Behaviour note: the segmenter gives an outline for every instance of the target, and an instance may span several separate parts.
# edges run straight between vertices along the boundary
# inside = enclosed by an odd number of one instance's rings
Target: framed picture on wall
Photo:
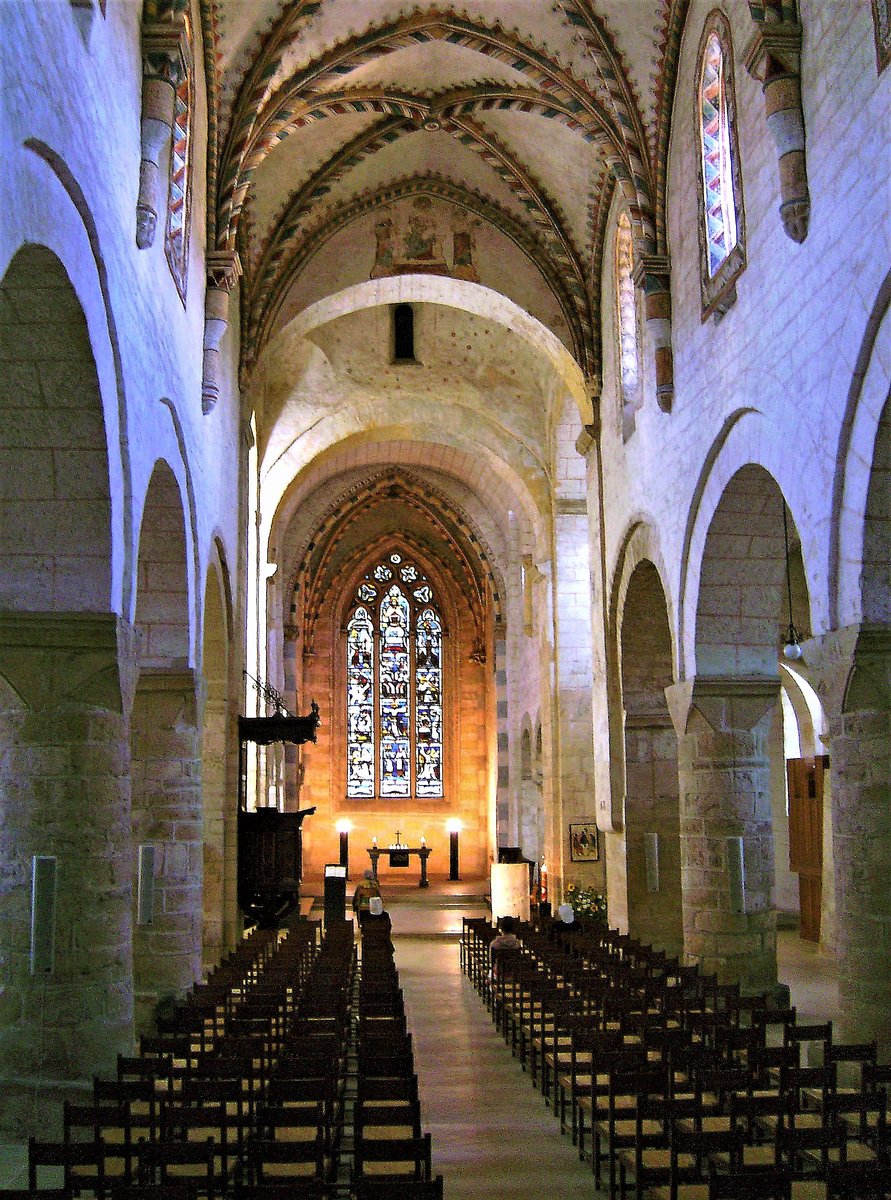
[[[571,862],[591,862],[598,861],[600,856],[597,825],[593,823],[570,823],[569,829],[570,839]]]

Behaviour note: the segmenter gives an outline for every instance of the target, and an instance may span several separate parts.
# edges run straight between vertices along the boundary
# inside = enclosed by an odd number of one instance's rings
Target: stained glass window
[[[380,795],[386,797],[404,797],[410,795],[410,772],[409,707],[410,671],[409,630],[410,613],[408,600],[398,585],[393,584],[385,595],[380,608],[380,678],[379,682],[381,727],[380,748]]]
[[[167,220],[165,234],[165,253],[180,297],[185,303],[187,277],[189,231],[191,132],[191,69],[187,68],[175,93],[171,153]],[[191,44],[191,29],[188,18],[183,17],[187,41]]]
[[[737,223],[732,174],[730,136],[730,119],[728,108],[724,50],[716,32],[708,37],[703,54],[700,95],[704,212],[709,274],[713,277],[737,243]]]
[[[356,589],[354,604],[347,626],[347,796],[355,798],[407,798],[411,797],[440,798],[444,795],[443,770],[443,630],[431,586],[419,568],[395,552],[373,564]],[[390,563],[399,568],[400,580],[394,580]]]
[[[422,611],[417,621],[415,669],[416,693],[416,762],[417,796],[442,796],[442,628],[435,612],[428,607]]]
[[[359,797],[370,797],[374,795],[374,756],[375,734],[374,709],[374,628],[369,612],[365,607],[358,607],[347,627],[347,722],[349,795]]]
[[[616,321],[618,334],[620,390],[623,425],[623,435],[626,439],[634,429],[634,413],[639,406],[640,386],[639,349],[635,287],[633,277],[633,241],[630,219],[627,211],[623,210],[618,219],[616,237]]]

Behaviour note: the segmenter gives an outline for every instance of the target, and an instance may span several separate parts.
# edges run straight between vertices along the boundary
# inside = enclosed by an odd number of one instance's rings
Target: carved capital
[[[891,627],[854,624],[805,641],[802,645],[802,658],[793,669],[806,678],[818,695],[828,718],[836,719],[846,712],[860,707],[887,708],[891,703]]]
[[[215,250],[207,252],[205,262],[208,288],[230,293],[242,274],[242,267],[238,253],[234,250]]]
[[[789,238],[799,244],[803,243],[808,233],[811,204],[809,197],[790,200],[780,204],[780,215],[784,230]]]
[[[744,64],[749,74],[766,85],[780,73],[800,74],[802,26],[795,22],[770,22],[759,25],[744,52]]]
[[[645,293],[670,291],[670,273],[671,265],[669,256],[636,251],[633,278],[636,286],[643,289]]]
[[[780,682],[778,677],[742,676],[700,676],[668,686],[665,693],[674,727],[679,738],[686,734],[691,714],[695,708],[715,733],[753,729],[779,700]]]
[[[237,252],[233,250],[209,251],[206,257],[207,287],[205,295],[205,324],[203,344],[202,410],[204,414],[211,412],[219,398],[221,371],[219,356],[219,347],[228,326],[228,318],[230,293],[241,273],[241,265]]]
[[[142,46],[143,78],[163,80],[175,90],[185,77],[190,65],[190,50],[184,22],[180,19],[175,22],[154,22],[143,25]]]
[[[134,628],[114,614],[0,612],[0,674],[25,706],[35,711],[63,703],[99,708],[118,713],[129,713],[136,677],[136,636]]]

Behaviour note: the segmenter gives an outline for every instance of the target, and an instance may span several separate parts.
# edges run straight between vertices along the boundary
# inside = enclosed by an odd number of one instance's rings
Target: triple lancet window
[[[351,798],[443,798],[443,628],[432,587],[418,566],[394,550],[374,564],[358,585],[347,625],[347,796]]]

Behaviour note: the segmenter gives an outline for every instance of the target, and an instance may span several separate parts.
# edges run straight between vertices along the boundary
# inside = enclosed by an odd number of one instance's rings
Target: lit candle
[[[376,835],[372,837],[372,844],[373,848],[377,848],[378,842]]]
[[[540,899],[542,903],[546,903],[548,899],[548,871],[546,863],[543,861],[541,865],[540,874]]]
[[[426,840],[424,835],[421,835],[420,840],[420,845],[422,848],[426,846]]]

